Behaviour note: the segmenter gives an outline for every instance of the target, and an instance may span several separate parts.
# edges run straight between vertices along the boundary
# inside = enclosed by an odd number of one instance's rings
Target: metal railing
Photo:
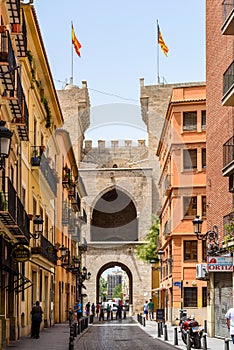
[[[234,83],[234,62],[231,63],[231,64],[224,73],[223,76],[223,96],[228,92],[233,85]]]
[[[230,163],[234,160],[234,136],[232,136],[223,146],[223,168],[224,168]]]
[[[232,11],[234,7],[234,0],[223,0],[222,7],[223,5],[223,24],[229,16]]]

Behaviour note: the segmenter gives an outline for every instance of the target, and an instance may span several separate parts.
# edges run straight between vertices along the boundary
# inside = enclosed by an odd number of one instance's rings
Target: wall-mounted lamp
[[[203,221],[200,217],[201,216],[196,216],[194,220],[192,221],[194,230],[194,234],[195,234],[198,240],[207,240],[207,254],[211,254],[219,250],[218,230],[218,226],[214,225],[213,228],[214,229],[209,230],[205,233],[201,234],[202,229],[202,225]]]
[[[8,158],[9,156],[10,150],[11,140],[13,133],[12,131],[5,127],[6,122],[2,120],[0,120],[0,170],[4,168],[5,164],[5,158]]]
[[[41,215],[36,215],[35,219],[33,221],[33,232],[35,233],[31,234],[30,232],[30,236],[34,239],[38,239],[42,233],[43,231],[43,225],[44,221],[43,220],[40,216]]]

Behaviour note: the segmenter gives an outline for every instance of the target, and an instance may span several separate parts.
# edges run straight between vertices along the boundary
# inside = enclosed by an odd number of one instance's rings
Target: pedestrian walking
[[[148,319],[148,301],[145,301],[145,304],[143,306],[143,311],[147,321]]]
[[[106,308],[107,312],[107,320],[109,320],[111,312],[111,307],[108,302],[107,306],[107,310]]]
[[[90,313],[90,308],[91,306],[89,300],[88,303],[86,305],[86,315],[88,316]]]
[[[225,315],[226,321],[227,326],[230,332],[230,335],[232,339],[233,345],[234,343],[234,308],[230,308]]]
[[[95,316],[95,305],[96,304],[92,303],[91,308],[92,315]]]
[[[78,323],[80,319],[81,319],[82,315],[82,305],[80,301],[81,300],[77,300],[77,302],[74,307],[74,311],[76,312],[77,318]]]
[[[103,320],[104,322],[104,306],[102,305],[101,304],[100,309],[99,321]]]
[[[31,319],[32,323],[31,328],[31,338],[36,338],[37,340],[40,336],[40,325],[42,321],[42,316],[43,312],[41,307],[39,301],[36,301],[35,306],[34,305],[31,311]]]
[[[96,317],[100,316],[99,315],[100,308],[100,304],[98,303],[97,302],[96,309]]]
[[[150,320],[154,319],[154,304],[151,298],[148,304],[148,308],[149,318]]]

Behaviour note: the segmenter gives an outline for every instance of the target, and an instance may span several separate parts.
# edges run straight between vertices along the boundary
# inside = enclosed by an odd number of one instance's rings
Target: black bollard
[[[74,337],[77,337],[77,323],[75,323],[73,324],[74,330]]]
[[[204,320],[204,332],[207,333],[207,320]]]
[[[160,322],[161,335],[165,334],[163,332],[163,322]]]
[[[229,350],[229,339],[225,339],[224,341],[225,343],[224,350]]]
[[[73,350],[74,348],[74,328],[72,324],[70,328],[69,344],[69,350]]]
[[[143,325],[145,328],[146,325],[146,321],[144,316],[143,318]]]
[[[158,327],[157,326],[158,330],[158,336],[160,339],[161,335],[161,329],[160,322],[157,323]]]
[[[174,330],[174,345],[178,345],[178,338],[177,327],[175,327]]]
[[[167,330],[167,326],[165,323],[164,328],[164,341],[168,341],[168,334]]]
[[[206,334],[203,334],[202,339],[202,348],[203,350],[207,350],[207,341]]]
[[[190,339],[189,330],[187,333],[187,347],[186,348],[187,350],[191,350],[191,343]]]

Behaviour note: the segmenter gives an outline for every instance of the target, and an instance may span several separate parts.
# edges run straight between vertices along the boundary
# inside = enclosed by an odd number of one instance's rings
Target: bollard
[[[69,350],[73,350],[74,348],[74,329],[73,325],[71,325],[70,330],[69,345]]]
[[[204,332],[207,333],[207,320],[204,320]]]
[[[161,329],[160,322],[157,323],[158,327],[158,336],[160,339],[161,335]]]
[[[226,338],[224,341],[225,343],[224,350],[229,350],[229,339]]]
[[[165,334],[163,332],[163,322],[160,322],[160,325],[161,335]]]
[[[191,350],[191,344],[190,340],[189,331],[187,333],[187,345],[186,349],[189,350]]]
[[[77,337],[77,323],[75,323],[73,324],[74,330],[74,337]]]
[[[206,334],[203,334],[202,339],[202,348],[203,350],[207,350],[207,341]]]
[[[146,325],[146,321],[144,316],[143,318],[143,325],[145,328]]]
[[[174,345],[178,345],[178,338],[177,327],[175,327],[174,330]]]
[[[165,323],[164,328],[164,341],[168,341],[168,334],[167,330],[167,326]]]

